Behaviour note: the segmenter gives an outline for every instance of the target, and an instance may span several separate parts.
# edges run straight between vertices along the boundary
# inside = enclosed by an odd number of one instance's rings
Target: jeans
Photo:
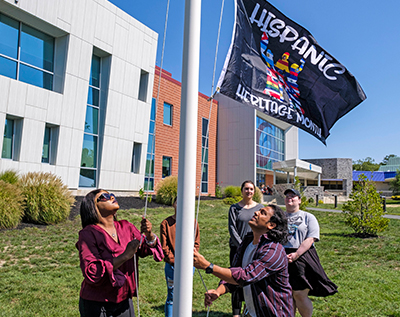
[[[165,263],[165,275],[167,286],[168,294],[167,292],[167,297],[164,310],[165,312],[165,317],[172,317],[173,313],[173,301],[174,281],[174,267],[168,263]]]
[[[174,281],[174,267],[168,263],[165,263],[165,275],[167,286],[168,292],[164,310],[165,312],[165,317],[172,317],[173,313],[173,301]],[[193,266],[193,274],[195,270]]]

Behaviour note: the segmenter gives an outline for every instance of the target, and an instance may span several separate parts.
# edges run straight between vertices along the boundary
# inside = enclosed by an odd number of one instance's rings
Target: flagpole
[[[197,134],[198,95],[199,73],[200,36],[201,0],[185,0],[185,7],[184,35],[183,52],[180,129],[179,152],[178,187],[177,214],[175,252],[174,288],[173,311],[173,317],[185,317],[192,316],[193,270],[194,226],[196,183]]]

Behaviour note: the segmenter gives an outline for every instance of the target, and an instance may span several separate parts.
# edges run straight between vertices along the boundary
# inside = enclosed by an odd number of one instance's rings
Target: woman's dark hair
[[[91,224],[95,224],[99,223],[99,219],[97,210],[96,209],[95,201],[94,201],[96,196],[99,192],[104,191],[101,189],[97,189],[88,193],[83,199],[80,206],[80,212],[82,227],[83,228]]]
[[[279,206],[270,204],[272,205],[267,205],[266,208],[269,207],[274,211],[274,216],[273,214],[270,219],[271,220],[269,221],[277,225],[272,230],[268,231],[268,237],[275,242],[279,242],[279,243],[283,244],[287,242],[289,233],[288,232],[288,223],[287,218],[284,212]]]
[[[251,180],[247,180],[243,182],[241,186],[241,191],[242,191],[245,185],[245,184],[249,183],[253,185],[253,189],[255,190],[255,185]]]

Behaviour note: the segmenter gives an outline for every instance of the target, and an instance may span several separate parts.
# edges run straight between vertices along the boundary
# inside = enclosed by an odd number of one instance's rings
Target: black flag
[[[288,18],[265,0],[236,0],[236,7],[237,11],[233,39],[218,84],[219,92],[233,99],[262,111],[267,114],[296,126],[312,134],[324,143],[329,135],[329,131],[336,121],[366,99],[365,94],[356,79],[346,68],[319,45],[314,38],[307,30]]]

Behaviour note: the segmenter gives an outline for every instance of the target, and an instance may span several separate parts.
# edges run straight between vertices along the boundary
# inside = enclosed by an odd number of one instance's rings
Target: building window
[[[98,151],[99,125],[100,89],[101,63],[101,58],[95,55],[92,56],[91,72],[89,84],[87,105],[84,132],[84,136],[81,159],[81,167],[80,172],[79,187],[96,187],[97,183],[97,173]]]
[[[257,117],[256,124],[256,158],[257,168],[268,170],[272,170],[272,162],[284,161],[284,131],[261,118]]]
[[[43,144],[42,157],[42,163],[55,164],[56,160],[57,146],[59,130],[59,127],[48,124],[46,124]]]
[[[6,76],[26,83],[50,90],[53,90],[54,64],[54,38],[44,33],[0,13],[0,75]]]
[[[203,193],[208,193],[208,145],[209,141],[208,134],[208,128],[209,120],[204,118],[202,118],[202,159],[201,157],[202,162],[202,166],[201,191]]]
[[[144,102],[146,102],[147,98],[147,94],[148,84],[149,73],[143,70],[141,70],[139,86],[139,90],[138,99]]]
[[[163,119],[163,123],[168,125],[172,126],[172,112],[173,106],[167,103],[164,103]]]
[[[5,119],[5,123],[2,152],[2,158],[11,159],[13,159],[14,153],[15,128],[15,124],[14,120],[10,119]]]
[[[170,157],[163,156],[162,167],[162,178],[163,178],[167,177],[171,175],[171,164],[172,158]]]
[[[131,172],[136,173],[134,174],[139,174],[140,168],[140,163],[142,144],[140,143],[134,143],[133,150],[132,161]]]
[[[153,97],[152,101],[150,118],[148,142],[146,158],[146,167],[145,172],[144,191],[154,191],[154,164],[155,142],[155,127],[156,105],[156,99]]]

